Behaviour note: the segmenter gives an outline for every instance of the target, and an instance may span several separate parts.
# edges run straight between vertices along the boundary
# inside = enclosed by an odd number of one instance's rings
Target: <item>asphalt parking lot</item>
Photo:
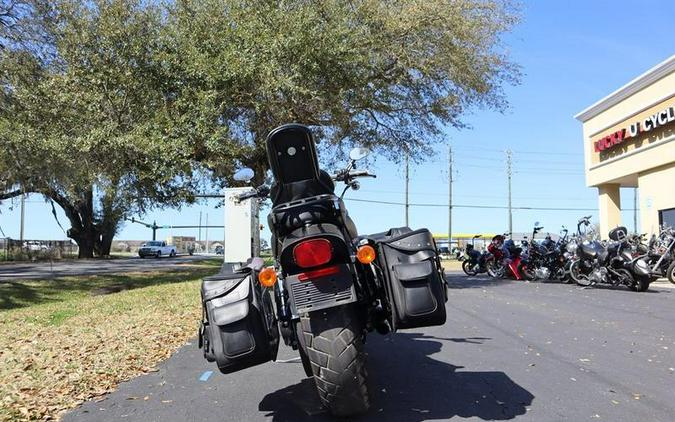
[[[138,257],[129,257],[113,259],[69,260],[46,262],[31,262],[3,263],[0,267],[0,284],[4,281],[29,280],[41,280],[69,276],[86,276],[100,274],[154,271],[161,269],[170,270],[206,259],[213,258],[213,255],[180,255],[172,258],[166,257],[158,259],[152,258],[142,259]]]
[[[398,333],[392,336],[369,335],[367,346],[373,403],[371,411],[358,420],[389,421],[469,420],[577,421],[592,420],[621,421],[672,421],[675,414],[673,391],[675,384],[675,328],[672,315],[675,308],[675,290],[664,285],[646,293],[636,293],[620,289],[583,289],[573,285],[495,281],[482,277],[468,278],[455,273],[448,277],[451,285],[447,322],[444,326]],[[278,361],[228,375],[219,374],[214,365],[206,362],[194,342],[183,347],[154,372],[122,384],[117,391],[98,402],[89,402],[67,414],[64,421],[279,421],[318,421],[331,420],[320,408],[310,379],[305,377],[295,352],[281,345]]]

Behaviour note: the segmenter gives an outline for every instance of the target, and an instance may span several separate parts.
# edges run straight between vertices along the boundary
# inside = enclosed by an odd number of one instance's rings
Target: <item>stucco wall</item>
[[[638,177],[640,197],[641,231],[644,233],[658,233],[659,224],[658,211],[664,209],[675,208],[675,163],[661,167],[646,172],[640,173]],[[675,143],[670,147],[675,149]]]

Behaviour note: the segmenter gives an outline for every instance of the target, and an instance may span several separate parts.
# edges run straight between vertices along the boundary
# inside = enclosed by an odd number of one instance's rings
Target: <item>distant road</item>
[[[91,275],[111,273],[121,273],[166,270],[174,270],[215,256],[213,255],[196,255],[194,256],[180,256],[172,258],[167,257],[158,259],[151,258],[141,259],[137,257],[122,258],[106,260],[101,259],[80,261],[74,260],[30,263],[26,262],[14,263],[3,263],[0,267],[0,282],[31,279],[37,280],[68,276]]]

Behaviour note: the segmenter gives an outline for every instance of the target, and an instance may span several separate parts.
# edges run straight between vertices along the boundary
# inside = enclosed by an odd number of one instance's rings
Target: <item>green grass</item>
[[[134,273],[115,275],[104,275],[85,277],[68,277],[50,280],[36,281],[18,281],[0,282],[0,311],[47,303],[60,302],[73,300],[83,296],[105,294],[160,284],[173,283],[184,280],[186,271],[190,271],[194,275],[198,276],[204,273],[212,273],[222,265],[221,259],[210,259],[186,266],[178,271]]]
[[[217,272],[222,262],[219,258],[190,264],[178,270],[65,278],[52,280],[0,283],[0,421],[53,419],[88,399],[101,396],[115,389],[118,383],[150,370],[196,334],[201,312],[199,293],[200,278]]]

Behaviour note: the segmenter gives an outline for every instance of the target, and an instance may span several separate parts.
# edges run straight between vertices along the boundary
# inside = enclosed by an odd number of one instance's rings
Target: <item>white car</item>
[[[45,251],[49,248],[47,246],[38,241],[27,241],[23,243],[23,247],[28,250],[31,251]]]
[[[163,256],[167,256],[172,257],[176,256],[176,249],[174,245],[167,245],[165,241],[149,241],[141,245],[138,252],[140,258],[144,258],[147,256],[152,256],[157,258],[161,258]]]

